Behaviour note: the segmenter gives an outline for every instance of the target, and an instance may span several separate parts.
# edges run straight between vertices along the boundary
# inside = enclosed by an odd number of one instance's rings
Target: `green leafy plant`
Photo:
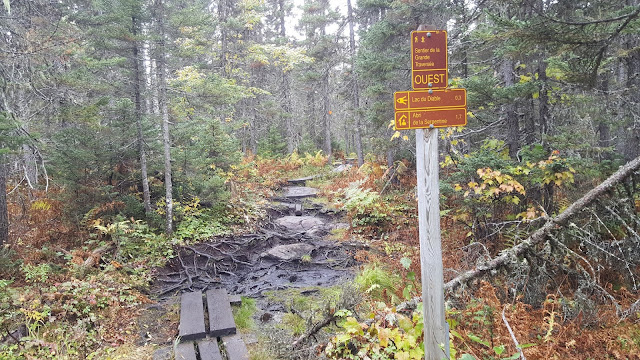
[[[398,313],[391,309],[385,307],[375,312],[371,313],[369,317],[375,319],[373,323],[369,325],[351,316],[347,316],[339,325],[343,330],[330,340],[324,352],[329,359],[361,359],[365,358],[381,360],[393,359],[414,360],[424,359],[422,303],[410,316]]]
[[[50,264],[44,263],[37,265],[27,264],[23,264],[21,268],[25,277],[26,282],[35,283],[41,282],[40,283],[46,282],[48,278],[51,271]]]
[[[354,227],[361,226],[378,226],[391,221],[391,210],[383,200],[378,192],[363,187],[364,179],[351,183],[343,192],[345,200],[341,208],[346,210],[352,219],[352,224]]]

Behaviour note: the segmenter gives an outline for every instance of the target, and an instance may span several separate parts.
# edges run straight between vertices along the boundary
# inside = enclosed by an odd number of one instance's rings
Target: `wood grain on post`
[[[440,225],[439,192],[438,129],[416,129],[417,183],[419,230],[421,269],[423,307],[424,315],[424,344],[426,360],[440,360],[448,357],[449,344],[448,339],[448,333],[445,320],[443,268]],[[417,30],[435,30],[435,27],[421,25]]]

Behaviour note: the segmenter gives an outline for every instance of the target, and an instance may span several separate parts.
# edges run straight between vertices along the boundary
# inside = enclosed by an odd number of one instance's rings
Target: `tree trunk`
[[[538,70],[540,84],[539,93],[539,117],[540,135],[541,141],[544,145],[546,135],[549,130],[549,123],[551,115],[549,103],[548,88],[549,90],[548,79],[546,74],[547,66],[544,58],[540,56]]]
[[[295,152],[296,143],[293,119],[293,109],[291,96],[290,77],[288,72],[283,71],[282,76],[282,81],[283,101],[282,105],[285,119],[287,148],[289,154]],[[279,14],[279,32],[283,42],[286,40],[285,0],[278,0]]]
[[[332,157],[331,128],[331,123],[329,111],[330,106],[329,103],[329,74],[327,70],[323,76],[322,81],[323,104],[322,109],[323,112],[322,116],[322,120],[324,135],[324,151],[326,152],[327,156]]]
[[[627,91],[629,98],[628,105],[626,108],[627,117],[630,121],[628,135],[626,143],[625,156],[625,160],[632,159],[640,155],[640,120],[638,120],[637,112],[640,107],[640,53],[637,48],[640,44],[636,35],[630,35],[626,43],[629,54],[626,61]],[[636,0],[627,0],[627,6],[638,6],[640,1]]]
[[[222,74],[227,75],[227,50],[228,44],[226,24],[227,16],[227,0],[219,0],[218,7],[218,14],[220,30],[221,34],[220,35],[221,46],[220,57],[220,63],[222,71]]]
[[[503,106],[503,115],[505,119],[507,128],[507,136],[506,143],[509,149],[509,153],[510,157],[515,159],[520,148],[520,139],[519,120],[516,111],[516,105],[515,100],[513,100]],[[513,71],[513,60],[506,58],[502,61],[500,69],[505,88],[512,87],[515,83]]]
[[[0,247],[9,242],[9,232],[8,209],[6,188],[7,174],[7,169],[5,165],[5,162],[7,158],[6,155],[0,154]]]
[[[167,99],[166,60],[164,12],[164,7],[163,0],[156,0],[157,8],[157,21],[160,40],[158,44],[158,55],[157,64],[159,92],[159,105],[162,118],[162,128],[164,157],[165,179],[166,222],[166,233],[170,235],[173,231],[173,210],[172,187],[171,152],[170,145],[169,119]]]
[[[351,0],[347,0],[347,6],[349,23],[350,37],[350,50],[353,93],[352,92],[353,100],[353,114],[355,122],[354,124],[355,128],[355,142],[358,165],[361,166],[364,162],[362,146],[361,126],[359,108],[359,100],[360,96],[357,73],[355,67],[356,46],[355,41],[354,20]]]
[[[145,212],[148,216],[151,210],[149,183],[148,179],[146,154],[144,148],[144,140],[142,126],[142,111],[141,88],[141,82],[142,78],[141,74],[142,70],[139,48],[140,44],[137,38],[139,31],[139,26],[138,19],[134,16],[132,19],[132,34],[134,38],[132,46],[132,64],[134,71],[134,78],[133,87],[135,110],[135,117],[137,132],[137,141],[139,154],[140,158],[141,176],[143,191],[143,201]]]

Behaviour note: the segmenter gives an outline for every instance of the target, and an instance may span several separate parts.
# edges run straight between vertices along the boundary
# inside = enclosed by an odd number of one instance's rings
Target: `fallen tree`
[[[464,273],[447,282],[444,286],[445,291],[453,291],[462,285],[472,280],[480,277],[491,271],[507,265],[513,260],[522,255],[535,246],[545,241],[551,232],[553,230],[566,225],[573,216],[577,214],[631,175],[640,168],[640,157],[638,157],[623,166],[612,175],[572,204],[560,214],[555,217],[551,218],[540,228],[533,233],[522,242],[510,248],[503,251],[496,257],[486,263]]]

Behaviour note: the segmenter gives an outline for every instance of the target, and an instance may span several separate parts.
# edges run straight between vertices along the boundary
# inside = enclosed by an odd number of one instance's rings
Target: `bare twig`
[[[296,348],[300,346],[305,340],[314,335],[323,328],[328,325],[332,322],[337,318],[335,314],[331,314],[326,317],[320,322],[316,324],[304,334],[302,335],[292,343],[292,348]]]
[[[505,314],[506,307],[509,305],[505,304],[503,307],[502,314],[502,319],[506,326],[515,345],[517,350],[520,352],[520,357],[522,360],[526,360],[523,350],[518,342],[512,329],[510,326]]]

